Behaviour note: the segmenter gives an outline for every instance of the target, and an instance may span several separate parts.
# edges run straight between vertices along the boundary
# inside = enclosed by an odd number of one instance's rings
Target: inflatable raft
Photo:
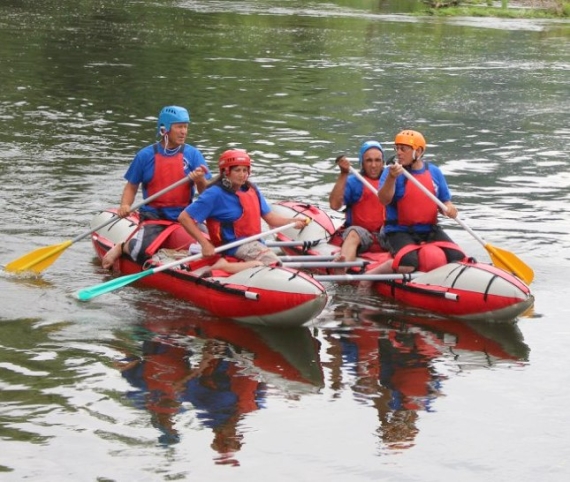
[[[327,275],[327,268],[314,268],[315,278],[324,281],[359,281],[372,280],[375,291],[382,296],[395,300],[406,306],[450,318],[477,321],[498,321],[513,320],[531,307],[535,301],[529,287],[513,274],[489,264],[481,263],[471,259],[465,262],[449,263],[421,273],[367,276],[367,272],[392,257],[389,253],[380,251],[362,254],[357,260],[358,266],[350,267],[346,275]],[[336,233],[342,221],[333,219],[324,211],[315,206],[298,202],[284,201],[273,205],[274,210],[279,214],[289,217],[300,215],[311,217],[312,222],[300,232],[289,229],[277,234],[277,246],[289,255],[312,257],[323,260],[332,259],[340,252],[340,240]]]
[[[176,265],[142,278],[139,282],[169,293],[193,304],[216,316],[251,324],[270,326],[302,326],[320,314],[327,302],[327,295],[324,287],[307,273],[284,267],[255,267],[233,274],[210,270],[211,265],[219,258],[199,259],[191,263],[176,264],[176,260],[188,257],[189,249],[195,241],[179,226],[175,226],[157,249],[155,254],[143,267],[125,256],[120,257],[112,268],[125,276],[170,264]],[[133,214],[126,218],[118,218],[92,234],[92,242],[97,256],[101,259],[111,247],[130,238],[139,227],[138,215]],[[91,223],[92,229],[102,225],[111,218],[116,216],[114,208],[95,215]]]

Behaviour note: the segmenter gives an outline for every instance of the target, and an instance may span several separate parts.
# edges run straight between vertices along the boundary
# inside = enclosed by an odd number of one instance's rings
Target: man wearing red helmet
[[[196,190],[200,192],[206,187],[207,181],[211,176],[202,153],[196,148],[185,143],[190,119],[188,112],[185,108],[177,106],[165,106],[159,114],[157,125],[157,134],[159,141],[138,151],[124,176],[126,181],[117,214],[121,217],[126,217],[131,211],[139,186],[142,186],[143,199],[146,199],[180,180],[185,176],[189,177],[189,182],[167,192],[148,204],[141,206],[139,213],[142,224],[135,237],[127,242],[115,245],[103,258],[102,263],[103,268],[111,268],[116,260],[123,254],[129,255],[134,260],[142,264],[149,256],[147,249],[155,238],[167,227],[168,223],[176,221],[181,211],[191,202]]]
[[[457,210],[451,201],[451,195],[445,177],[438,167],[423,160],[426,147],[426,141],[421,133],[411,130],[403,130],[395,136],[395,146],[397,162],[388,166],[381,176],[378,198],[386,207],[386,218],[383,230],[382,240],[384,245],[395,257],[374,270],[377,274],[394,272],[407,273],[417,270],[427,271],[445,263],[466,259],[465,255],[458,246],[454,244],[438,223],[438,206],[429,200],[423,192],[403,175],[405,169],[427,189],[435,195],[447,208],[445,215],[452,218],[457,217]]]
[[[203,257],[212,257],[215,253],[215,247],[242,239],[261,233],[261,218],[271,227],[283,226],[292,222],[296,223],[295,229],[300,229],[306,225],[306,218],[285,218],[272,211],[264,197],[256,186],[248,180],[251,170],[251,159],[245,151],[235,149],[224,152],[219,159],[220,173],[200,195],[197,199],[180,214],[178,220],[186,230],[201,245]],[[279,264],[279,259],[272,250],[259,241],[254,241],[224,252],[246,262],[231,263],[222,258],[213,265],[211,269],[219,269],[234,273],[253,266]],[[204,221],[207,225],[210,239],[205,237],[199,227]]]

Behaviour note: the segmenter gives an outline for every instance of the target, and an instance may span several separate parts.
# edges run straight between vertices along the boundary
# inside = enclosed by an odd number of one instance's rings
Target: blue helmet
[[[359,166],[362,167],[363,157],[366,151],[367,151],[372,148],[376,148],[380,150],[382,154],[382,158],[384,159],[384,151],[382,146],[379,142],[375,141],[365,141],[361,146],[359,153]]]
[[[161,127],[165,128],[166,132],[170,132],[171,124],[176,123],[189,123],[190,121],[189,113],[185,108],[177,106],[165,106],[161,111],[158,118],[157,127],[157,135],[160,136],[161,134]]]

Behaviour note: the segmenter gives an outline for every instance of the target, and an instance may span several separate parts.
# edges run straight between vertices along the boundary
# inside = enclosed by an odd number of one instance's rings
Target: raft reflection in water
[[[243,418],[249,413],[263,408],[269,386],[277,388],[281,394],[293,398],[316,392],[324,386],[323,375],[319,362],[319,343],[307,328],[276,329],[260,326],[244,325],[231,321],[212,319],[202,319],[196,318],[173,321],[157,318],[156,322],[148,322],[137,330],[137,337],[142,343],[139,353],[130,355],[117,363],[117,368],[135,389],[126,394],[133,404],[150,412],[153,425],[161,431],[159,442],[165,445],[177,443],[181,436],[176,420],[177,415],[186,410],[193,410],[200,425],[211,429],[214,435],[211,447],[217,452],[216,463],[240,464],[234,456],[242,447],[243,435],[238,428]]]
[[[174,444],[184,437],[184,431],[195,429],[194,422],[213,431],[211,447],[215,452],[215,463],[240,465],[237,455],[243,444],[247,415],[266,407],[266,401],[274,396],[300,402],[289,406],[302,408],[302,398],[306,396],[321,397],[324,411],[349,389],[356,403],[375,409],[378,420],[377,435],[378,453],[412,448],[418,431],[417,421],[421,413],[434,410],[436,399],[441,395],[444,381],[454,374],[472,369],[525,364],[530,353],[516,324],[483,324],[386,314],[386,312],[338,306],[335,311],[335,327],[280,329],[255,326],[197,316],[179,320],[167,319],[165,313],[137,328],[126,336],[136,337],[136,346],[126,358],[116,363],[123,376],[135,388],[127,393],[128,402],[150,413],[152,423],[160,432],[159,440],[164,445]],[[192,423],[179,416],[190,411]]]
[[[434,402],[442,393],[443,382],[454,374],[468,370],[505,365],[524,365],[530,352],[516,323],[475,323],[390,314],[385,311],[357,310],[341,306],[334,311],[340,322],[337,328],[323,330],[330,361],[322,366],[330,372],[330,386],[336,392],[341,392],[348,384],[358,402],[372,407],[377,411],[379,423],[377,430],[379,438],[379,451],[408,449],[413,446],[418,430],[416,423],[421,411],[434,411]]]

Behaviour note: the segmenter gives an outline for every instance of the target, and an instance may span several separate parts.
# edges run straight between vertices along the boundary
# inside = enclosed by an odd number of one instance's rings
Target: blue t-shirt
[[[397,221],[397,203],[404,195],[406,183],[410,181],[404,175],[400,175],[396,179],[394,196],[392,200],[386,207],[386,223],[383,230],[387,233],[394,232],[404,232],[409,230],[408,226],[395,225],[387,223]],[[421,169],[410,171],[414,174],[421,174],[428,168],[431,175],[435,191],[435,195],[440,201],[444,203],[451,200],[451,194],[444,176],[440,169],[436,166],[430,163],[424,161],[424,164]],[[432,225],[422,224],[414,225],[415,232],[429,232]],[[389,168],[385,168],[382,173],[379,186],[383,185],[389,173]],[[426,195],[426,202],[434,202],[429,199]]]
[[[142,184],[142,191],[143,199],[148,198],[147,186],[154,176],[155,163],[154,154],[154,145],[149,145],[138,151],[130,165],[124,177],[130,184]],[[212,177],[202,153],[196,148],[188,144],[184,144],[184,173],[187,175],[198,167],[203,166],[206,170],[205,178],[210,179]],[[156,209],[146,205],[140,207],[140,212],[150,212],[158,215],[163,218],[176,221],[183,208],[162,208],[159,214]],[[162,145],[158,143],[158,152],[163,155],[168,156],[177,154],[178,150],[174,153],[166,153]],[[192,182],[191,189],[193,199],[195,192],[195,187]]]
[[[352,226],[352,206],[358,202],[362,198],[364,185],[357,177],[353,175],[349,175],[345,187],[344,192],[343,201],[347,209],[345,216],[346,216],[346,226]]]
[[[186,207],[185,212],[198,224],[203,223],[206,219],[211,218],[221,223],[233,223],[243,215],[243,209],[237,195],[224,189],[220,186],[215,184],[205,190],[195,199],[193,203]],[[256,190],[260,203],[261,215],[263,216],[271,212],[271,208],[264,197],[255,185],[251,187]],[[222,226],[224,238],[231,242],[236,240],[233,230],[227,227]],[[227,254],[233,255],[238,248],[234,248],[226,251]]]

